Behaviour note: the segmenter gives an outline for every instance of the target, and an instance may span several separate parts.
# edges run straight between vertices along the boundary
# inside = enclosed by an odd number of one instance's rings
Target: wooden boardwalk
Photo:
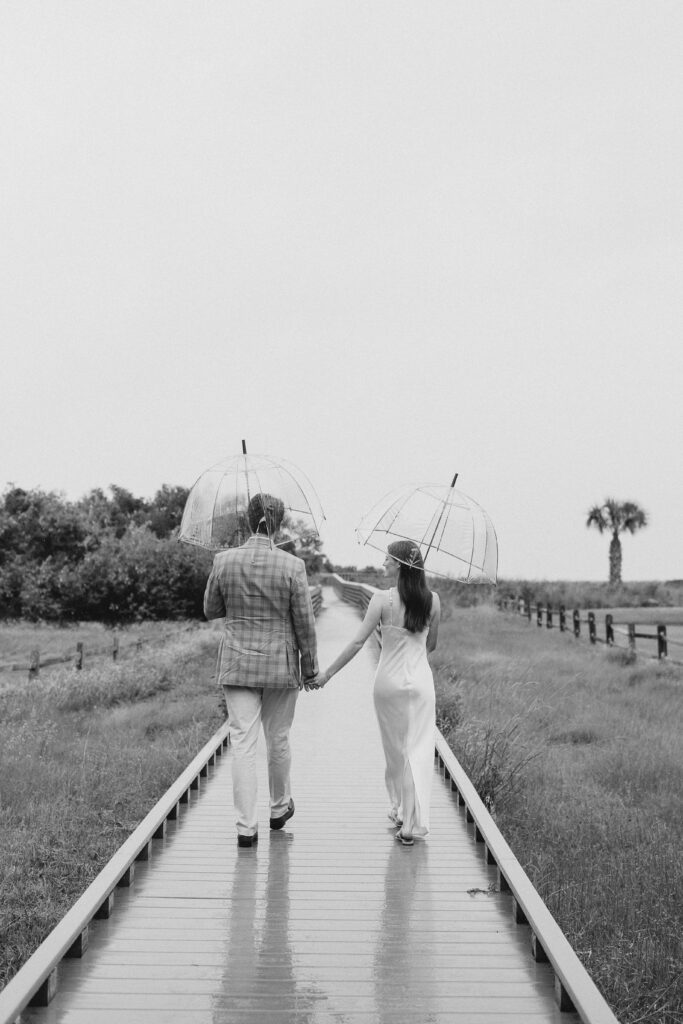
[[[92,923],[89,949],[82,959],[62,961],[58,993],[49,1007],[25,1009],[19,1021],[58,1024],[270,1024],[441,1024],[446,1021],[473,1024],[577,1024],[578,1015],[559,1012],[553,997],[553,971],[530,956],[528,929],[514,924],[509,895],[489,891],[497,879],[449,789],[435,770],[431,836],[408,849],[397,844],[388,820],[380,743],[372,702],[372,676],[376,654],[371,644],[322,692],[301,693],[292,736],[295,815],[282,832],[269,832],[264,759],[260,757],[260,842],[254,849],[238,850],[233,822],[230,755],[220,758],[194,800],[168,828],[166,839],[155,841],[151,860],[137,865],[133,887],[118,891],[113,917]],[[358,626],[358,614],[327,589],[318,628],[321,667],[329,663]]]

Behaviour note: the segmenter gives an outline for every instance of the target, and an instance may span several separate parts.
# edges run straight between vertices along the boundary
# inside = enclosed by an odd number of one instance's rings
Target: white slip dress
[[[381,623],[382,650],[374,681],[374,702],[386,761],[385,780],[391,804],[390,814],[403,822],[402,832],[418,837],[425,837],[429,831],[430,798],[434,766],[435,720],[435,696],[432,672],[427,658],[426,643],[429,627],[418,633],[412,633],[403,627],[393,624],[393,592],[389,590],[390,624]]]

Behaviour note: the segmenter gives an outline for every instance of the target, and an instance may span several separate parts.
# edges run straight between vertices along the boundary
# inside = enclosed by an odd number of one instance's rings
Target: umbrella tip
[[[246,446],[246,442],[243,438],[242,441],[242,450],[243,454],[247,454]]]
[[[457,473],[455,473],[451,484],[451,488],[453,488],[454,487],[457,480],[459,474]]]

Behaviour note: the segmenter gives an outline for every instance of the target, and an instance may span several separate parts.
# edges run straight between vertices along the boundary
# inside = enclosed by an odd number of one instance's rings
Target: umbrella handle
[[[451,488],[453,488],[454,487],[457,480],[459,474],[457,473],[455,473],[451,484]]]
[[[247,453],[246,447],[246,443],[244,439],[242,439],[242,451],[245,456]]]

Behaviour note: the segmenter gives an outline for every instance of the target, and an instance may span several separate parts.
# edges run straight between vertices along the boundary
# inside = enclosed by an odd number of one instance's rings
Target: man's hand
[[[320,679],[319,673],[314,676],[304,677],[302,684],[303,688],[307,691],[320,689],[319,679]]]

